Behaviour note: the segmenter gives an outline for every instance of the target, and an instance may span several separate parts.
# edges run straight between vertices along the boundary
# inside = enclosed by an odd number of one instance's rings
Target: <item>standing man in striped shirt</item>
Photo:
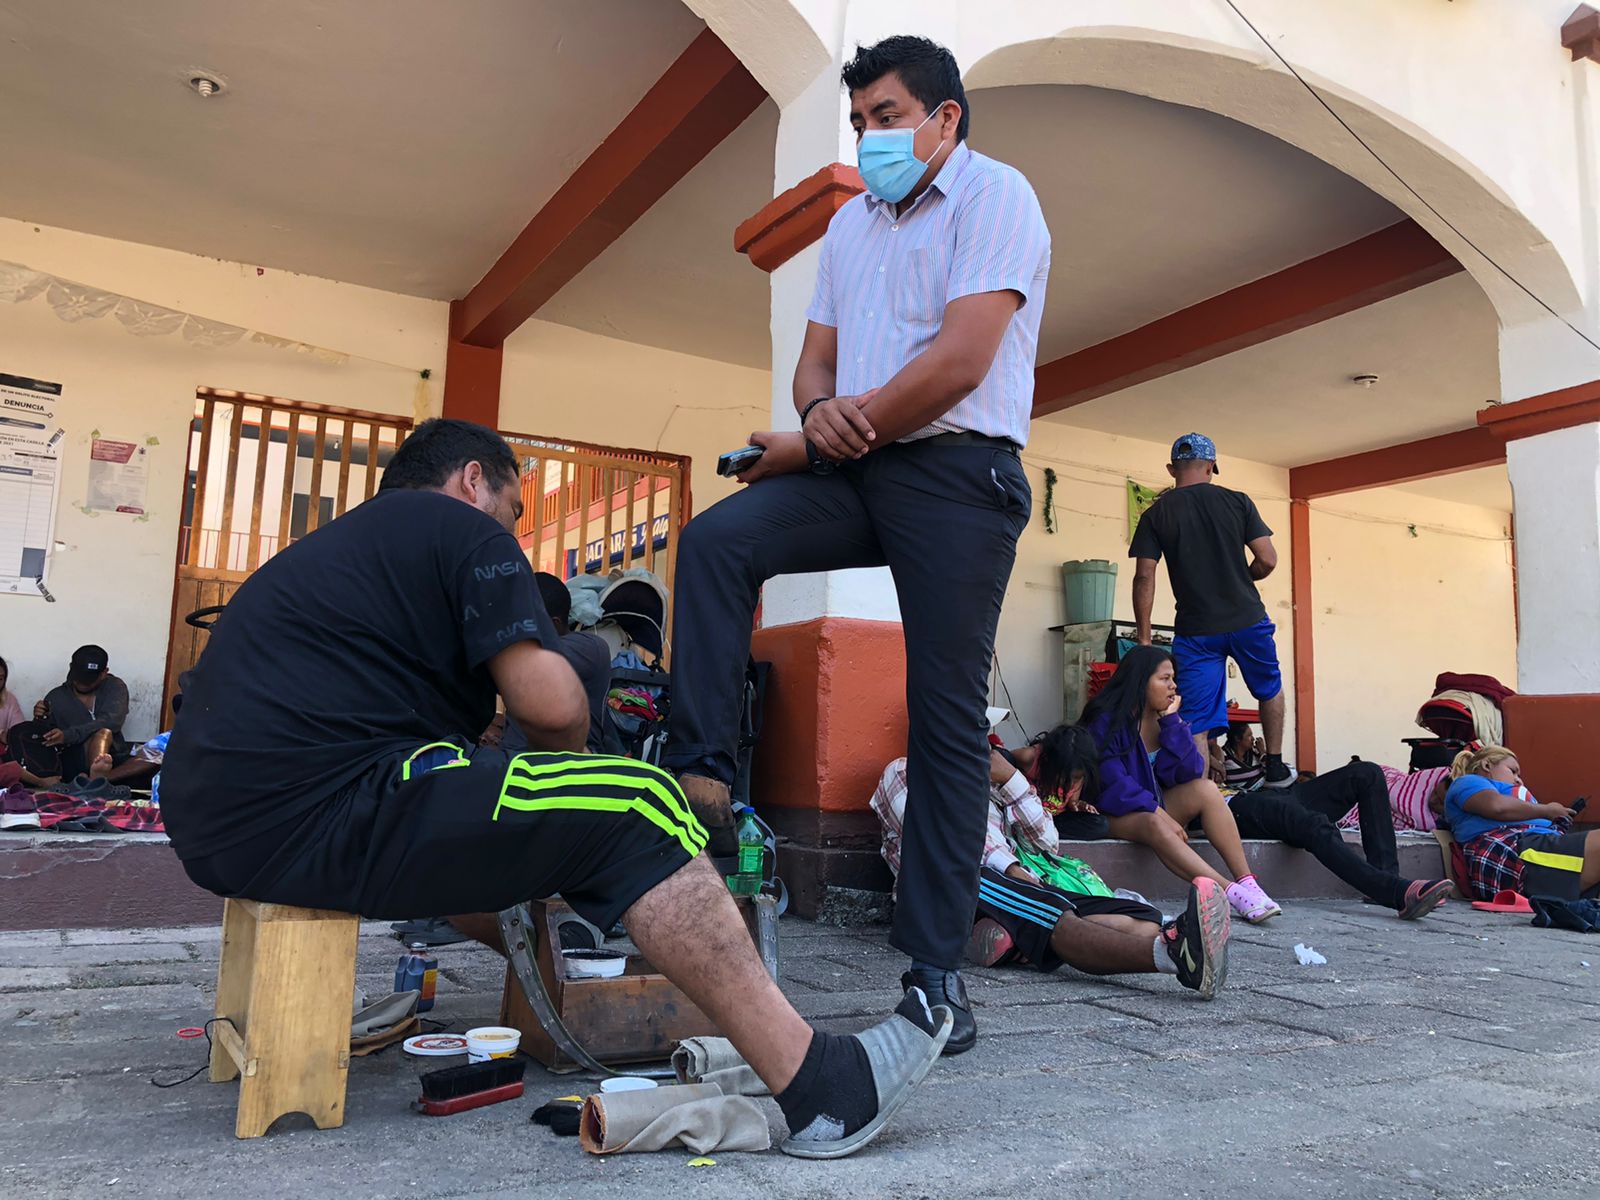
[[[1038,335],[1050,262],[1050,237],[1034,192],[1021,173],[968,148],[969,111],[957,64],[948,50],[922,37],[898,36],[859,50],[843,72],[866,192],[839,209],[825,236],[793,391],[801,432],[757,432],[750,440],[765,452],[740,478],[751,486],[691,520],[683,534],[677,578],[672,722],[666,759],[717,845],[732,842],[728,792],[734,771],[740,688],[760,586],[775,575],[888,565],[897,589],[906,645],[910,805],[906,814],[902,879],[891,941],[913,960],[902,986],[918,986],[957,1017],[946,1054],[971,1048],[977,1033],[958,968],[975,908],[987,813],[986,687],[996,628],[1019,537],[1031,513],[1031,491],[1018,455],[1028,436]]]

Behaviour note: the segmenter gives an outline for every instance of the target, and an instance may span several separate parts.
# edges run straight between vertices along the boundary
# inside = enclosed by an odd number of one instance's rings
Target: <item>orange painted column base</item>
[[[1590,805],[1578,818],[1579,823],[1600,825],[1600,794],[1595,773],[1593,747],[1600,742],[1600,693],[1547,696],[1521,694],[1507,698],[1503,707],[1505,745],[1516,753],[1526,783],[1540,801],[1569,805],[1580,796],[1590,796]]]
[[[902,627],[895,622],[827,617],[755,631],[752,654],[757,660],[771,662],[752,789],[762,815],[780,837],[778,869],[790,891],[792,910],[811,919],[852,902],[844,893],[888,893],[893,880],[879,853],[881,832],[868,803],[885,764],[906,752],[905,660]]]

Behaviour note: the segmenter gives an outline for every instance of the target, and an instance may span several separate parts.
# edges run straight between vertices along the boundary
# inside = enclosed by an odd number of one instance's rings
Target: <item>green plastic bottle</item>
[[[743,804],[736,811],[737,820],[736,833],[738,844],[737,871],[726,879],[731,892],[737,895],[755,895],[759,893],[763,882],[765,839],[762,829],[756,820],[753,808]]]

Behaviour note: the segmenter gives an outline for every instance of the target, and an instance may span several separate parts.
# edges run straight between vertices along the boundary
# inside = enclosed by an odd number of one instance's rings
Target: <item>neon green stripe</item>
[[[453,742],[439,741],[421,746],[405,760],[402,770],[402,779],[408,782],[411,778],[411,773],[414,762],[419,756],[432,749],[447,749],[455,752],[457,759],[451,762],[440,764],[435,770],[471,765],[465,757],[466,750]]]
[[[512,778],[509,774],[502,787],[501,799],[504,803],[525,798],[510,796],[513,789],[529,793],[570,792],[576,791],[581,794],[551,796],[541,799],[540,803],[552,808],[568,807],[577,810],[585,809],[591,801],[610,804],[616,798],[581,795],[585,787],[617,787],[634,791],[647,791],[675,811],[669,790],[663,788],[655,781],[635,777],[600,774],[570,775],[531,783],[525,780]],[[691,813],[678,818],[662,813],[660,819],[675,830],[679,830],[701,850],[706,845],[709,835]]]
[[[1529,849],[1521,852],[1519,856],[1523,861],[1533,865],[1564,871],[1581,874],[1585,862],[1581,857],[1543,851],[1535,849]]]
[[[530,756],[518,755],[512,759],[502,786],[501,803],[507,803],[512,786],[531,792],[578,789],[588,786],[604,786],[650,791],[677,819],[677,827],[702,850],[710,836],[682,800],[681,795],[668,777],[656,769],[629,759],[598,756],[584,756],[543,764],[537,769],[526,760]],[[570,808],[581,810],[589,797],[568,797]],[[609,766],[628,768],[629,774],[614,774],[595,769]]]
[[[502,793],[491,820],[497,820],[501,807],[527,812],[558,811],[634,812],[652,822],[680,844],[690,856],[698,855],[702,847],[695,844],[686,831],[674,825],[669,818],[648,802],[640,799],[584,798],[571,798],[527,799],[512,797]]]
[[[657,796],[685,825],[701,830],[702,843],[706,836],[675,783],[664,772],[635,760],[613,756],[578,756],[552,761],[543,756],[523,754],[512,757],[507,776],[507,783],[514,772],[531,788],[544,788],[549,777],[557,777],[558,782],[581,778],[585,782],[627,787],[643,786]],[[606,767],[622,767],[628,774],[622,775],[596,773]]]

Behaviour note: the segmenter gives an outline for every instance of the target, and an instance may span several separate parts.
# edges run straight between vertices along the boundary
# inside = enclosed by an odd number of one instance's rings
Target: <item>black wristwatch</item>
[[[833,473],[836,468],[836,464],[822,455],[810,439],[805,439],[805,446],[809,469],[812,474],[820,476],[825,476]]]

